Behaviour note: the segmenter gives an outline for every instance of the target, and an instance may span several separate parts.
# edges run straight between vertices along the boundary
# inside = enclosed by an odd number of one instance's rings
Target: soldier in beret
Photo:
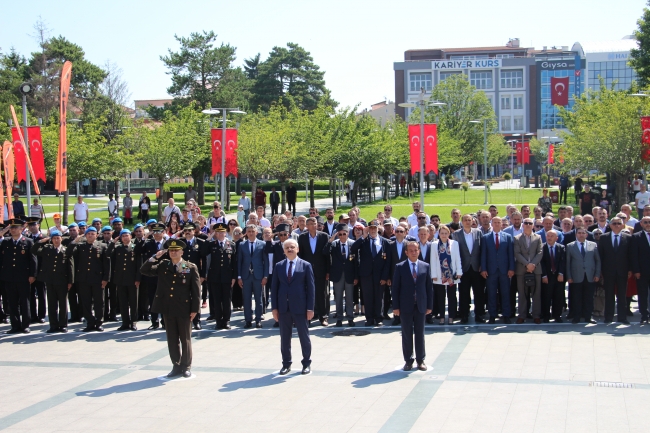
[[[226,238],[227,224],[220,221],[212,226],[214,240],[208,240],[207,245],[210,259],[210,263],[207,275],[209,286],[209,298],[211,302],[211,311],[214,311],[214,317],[216,321],[215,329],[231,329],[230,326],[232,291],[237,275],[237,265],[236,244],[232,241]]]
[[[47,293],[48,311],[50,327],[47,333],[59,332],[64,333],[68,332],[68,311],[67,307],[68,293],[73,283],[74,272],[73,261],[70,253],[72,250],[62,245],[62,235],[58,230],[51,230],[49,238],[43,238],[33,245],[31,252],[38,257],[42,265],[37,278],[46,288]]]
[[[173,366],[172,370],[166,377],[171,378],[180,376],[191,377],[192,350],[191,339],[191,322],[198,313],[200,306],[200,279],[197,265],[183,259],[183,250],[187,245],[183,239],[169,239],[162,249],[144,263],[141,269],[141,274],[158,278],[158,284],[152,307],[152,312],[161,313],[164,317],[168,348]],[[170,258],[162,259],[167,252]]]
[[[120,305],[120,309],[122,321],[122,326],[118,328],[118,331],[130,330],[137,331],[138,311],[137,305],[138,299],[138,292],[140,284],[140,278],[139,265],[140,261],[135,244],[132,240],[130,230],[126,229],[122,229],[120,233],[120,238],[109,245],[107,253],[111,260],[113,270],[112,281],[116,288]]]
[[[31,323],[45,323],[46,308],[45,284],[37,279],[30,287],[30,303]],[[27,230],[24,231],[23,235],[32,240],[34,244],[40,241],[43,237],[39,224],[41,220],[39,217],[28,217],[23,220],[27,223]],[[37,273],[42,272],[42,264],[37,258]]]

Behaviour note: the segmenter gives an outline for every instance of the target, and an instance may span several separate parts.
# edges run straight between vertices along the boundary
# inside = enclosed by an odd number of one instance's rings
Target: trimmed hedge
[[[164,188],[165,191],[171,191],[175,193],[183,193],[191,183],[176,183],[174,184],[166,184]],[[271,191],[271,187],[275,187],[278,192],[282,189],[279,181],[274,180],[266,183],[258,183],[258,186],[261,186],[263,191],[267,192]],[[314,182],[314,190],[329,190],[329,180],[318,180]],[[303,189],[305,184],[303,179],[300,181],[294,181],[294,186],[299,190]],[[251,192],[251,183],[242,183],[240,187],[248,192]],[[214,183],[205,183],[205,191],[214,191]],[[236,183],[231,181],[230,192],[236,192]],[[289,183],[287,180],[286,184],[287,188]]]

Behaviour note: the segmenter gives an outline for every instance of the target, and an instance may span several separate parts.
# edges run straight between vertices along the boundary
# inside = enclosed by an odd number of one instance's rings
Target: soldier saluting
[[[191,343],[191,322],[198,313],[201,299],[199,270],[196,265],[183,259],[183,250],[187,245],[183,239],[169,239],[161,250],[144,263],[141,269],[141,274],[158,278],[157,290],[151,308],[152,312],[162,313],[164,320],[169,352],[174,367],[167,377],[171,378],[180,376],[191,377],[192,348]],[[169,253],[169,259],[161,259],[165,253]]]
[[[114,271],[112,279],[117,291],[122,321],[122,326],[118,328],[118,331],[130,330],[137,331],[138,311],[138,293],[140,282],[139,264],[140,260],[135,244],[132,240],[130,230],[126,229],[122,229],[119,234],[119,240],[110,243],[107,253],[111,260]]]

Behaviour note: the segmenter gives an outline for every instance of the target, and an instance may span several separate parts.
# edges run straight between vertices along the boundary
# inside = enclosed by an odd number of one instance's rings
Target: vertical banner
[[[642,130],[642,145],[641,156],[642,160],[646,162],[650,162],[650,116],[645,116],[640,118]]]
[[[29,153],[29,157],[31,161],[36,179],[45,182],[46,178],[42,145],[41,130],[39,126],[28,126]],[[21,182],[26,180],[25,163],[25,156],[22,144],[17,128],[13,127],[11,131],[12,135],[14,150],[16,166],[17,181]]]
[[[409,145],[410,151],[411,171],[411,175],[414,175],[415,173],[420,171],[420,125],[409,125],[408,129],[409,133]]]
[[[25,155],[20,137],[18,132],[18,128],[12,127],[11,129],[15,160],[16,166],[16,179],[18,183],[26,181],[25,159]],[[31,131],[27,130],[30,137],[31,137]]]
[[[438,176],[438,149],[437,126],[436,124],[424,124],[425,150],[425,173],[429,173],[433,171]]]
[[[567,106],[569,102],[569,77],[557,78],[559,77],[551,77],[551,104],[554,105]]]
[[[237,176],[238,174],[238,163],[237,159],[238,139],[238,133],[237,129],[226,129],[226,159],[225,174],[226,176],[230,175]]]
[[[524,142],[523,154],[523,158],[524,164],[529,164],[530,162],[530,148],[529,143]]]
[[[23,169],[25,161],[30,172],[33,182],[33,187],[36,194],[40,196],[40,189],[36,180],[36,179],[29,155],[23,151],[22,154],[22,158],[24,159],[23,164]],[[21,142],[23,144],[23,148],[20,150],[24,150],[26,147],[25,139],[22,134],[22,130],[20,128],[16,128],[17,132]],[[17,117],[13,105],[10,105],[10,109],[12,114],[12,117],[16,125],[19,125]]]
[[[8,215],[4,215],[4,207],[5,203],[4,194],[4,189],[2,183],[2,178],[0,175],[0,223],[3,223],[5,219],[8,219]],[[2,149],[0,146],[0,166],[2,166],[3,147]],[[6,146],[8,142],[5,142],[4,145]]]
[[[547,164],[554,164],[554,145],[550,143],[549,148],[548,156],[548,160]]]
[[[12,146],[11,142],[5,141],[2,150],[2,154],[3,164],[5,172],[5,183],[6,189],[8,214],[8,218],[14,218],[13,209],[11,203],[11,199],[13,186],[14,172],[14,158]]]
[[[211,129],[211,138],[212,160],[212,174],[213,178],[216,174],[221,174],[221,163],[222,157],[221,151],[222,129]]]
[[[522,164],[523,160],[522,154],[523,152],[523,146],[522,142],[517,142],[516,145],[516,163],[518,164]]]
[[[63,66],[61,74],[60,91],[60,130],[59,145],[57,159],[55,182],[55,189],[60,193],[67,191],[67,107],[69,99],[69,92],[71,77],[72,62],[66,61]]]
[[[579,54],[577,54],[576,53],[574,63],[575,61],[575,78],[574,82],[575,84],[574,88],[575,98],[579,98],[581,94],[581,75],[582,69],[581,71],[582,60]]]

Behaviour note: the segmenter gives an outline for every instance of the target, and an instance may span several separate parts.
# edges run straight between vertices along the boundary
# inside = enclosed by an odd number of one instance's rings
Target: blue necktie
[[[579,244],[581,245],[580,250],[581,248],[581,254],[584,260],[585,257],[584,243],[583,245],[583,243]]]
[[[376,256],[377,252],[375,241],[375,240],[371,238],[371,247],[372,257],[374,258]]]
[[[287,279],[289,283],[291,283],[292,277],[292,271],[293,261],[290,261],[289,263],[289,267],[287,275]]]

